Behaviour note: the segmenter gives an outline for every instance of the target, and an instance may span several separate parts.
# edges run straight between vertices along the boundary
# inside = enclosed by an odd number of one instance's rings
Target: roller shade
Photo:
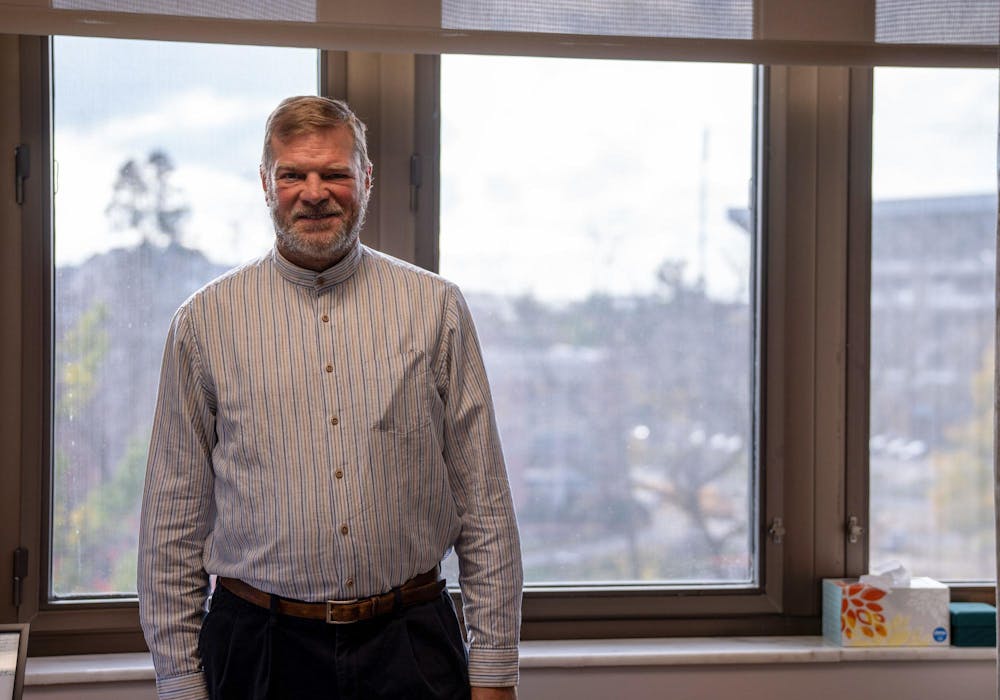
[[[632,2],[603,2],[592,0],[555,0],[548,2],[517,0],[442,0],[442,27],[449,29],[466,29],[509,32],[536,32],[581,35],[749,39],[753,36],[753,0],[677,0],[673,2],[658,0],[636,0]]]
[[[875,7],[875,41],[887,43],[956,44],[975,45],[997,45],[1000,40],[1000,1],[983,2],[979,0],[952,0],[944,3],[939,0],[877,0]]]
[[[326,49],[418,53],[462,53],[732,61],[789,64],[996,66],[1000,0],[589,0],[291,0],[241,2],[231,0],[0,0],[0,32],[15,34],[56,34],[311,47]]]
[[[75,10],[140,14],[256,20],[276,20],[306,22],[316,22],[316,3],[311,0],[289,0],[241,2],[234,0],[183,2],[176,0],[54,0],[50,5],[57,10]]]

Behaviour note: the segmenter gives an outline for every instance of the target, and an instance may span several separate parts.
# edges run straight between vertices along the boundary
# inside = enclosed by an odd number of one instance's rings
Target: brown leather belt
[[[371,619],[410,606],[431,601],[437,598],[446,585],[446,581],[440,578],[440,567],[436,565],[434,569],[416,576],[402,585],[384,594],[352,600],[330,600],[319,603],[309,603],[274,596],[274,611],[280,614],[303,618],[322,620],[329,624],[348,624]],[[272,609],[272,595],[258,589],[238,579],[218,576],[217,583],[245,601],[266,609]]]

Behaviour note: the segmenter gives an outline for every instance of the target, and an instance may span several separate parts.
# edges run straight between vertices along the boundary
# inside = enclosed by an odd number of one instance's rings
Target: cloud
[[[273,107],[273,99],[255,99],[236,96],[226,96],[205,88],[198,88],[175,96],[165,96],[144,112],[118,117],[100,123],[92,132],[92,136],[110,144],[128,144],[154,136],[164,140],[188,138],[199,132],[227,129],[249,121],[257,125],[261,124],[260,114],[266,115]]]
[[[60,131],[56,137],[57,191],[55,199],[55,244],[57,265],[76,263],[93,254],[135,242],[135,235],[110,229],[105,210],[111,198],[118,169],[128,158],[145,156],[121,144],[110,143],[99,135],[85,135],[71,131]],[[190,214],[182,223],[183,242],[204,252],[214,261],[226,264],[236,264],[267,249],[273,235],[258,179],[233,173],[207,163],[187,164],[181,163],[171,176],[171,185],[178,190],[178,200],[190,206]]]

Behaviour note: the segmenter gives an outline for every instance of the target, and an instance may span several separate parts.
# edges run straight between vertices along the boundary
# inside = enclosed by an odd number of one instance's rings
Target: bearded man
[[[394,698],[514,698],[516,693],[522,574],[516,522],[482,357],[468,308],[456,286],[430,273],[372,250],[358,241],[373,181],[363,125],[344,103],[318,96],[285,99],[268,118],[260,175],[276,235],[273,251],[209,283],[184,303],[174,317],[166,342],[144,491],[140,535],[138,585],[142,626],[156,667],[160,698]],[[458,559],[466,634],[464,640],[439,563],[453,549]],[[210,574],[218,577],[207,615],[203,612]]]

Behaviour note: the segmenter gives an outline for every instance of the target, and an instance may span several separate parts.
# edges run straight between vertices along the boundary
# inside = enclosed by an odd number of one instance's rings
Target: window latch
[[[416,212],[418,208],[418,196],[419,190],[422,185],[422,166],[420,154],[412,154],[410,160],[410,177],[409,181],[410,189],[410,212]]]
[[[13,553],[13,604],[15,608],[20,607],[23,596],[23,588],[24,580],[28,574],[28,549],[19,546]]]
[[[15,200],[17,205],[23,205],[24,201],[24,182],[30,175],[30,153],[28,145],[21,144],[15,147]]]
[[[864,529],[860,524],[859,518],[857,516],[851,515],[848,519],[846,527],[846,533],[849,544],[857,544],[864,533]]]
[[[779,545],[782,544],[784,535],[786,534],[786,530],[783,525],[783,520],[779,517],[775,517],[772,521],[767,532],[773,544]]]

